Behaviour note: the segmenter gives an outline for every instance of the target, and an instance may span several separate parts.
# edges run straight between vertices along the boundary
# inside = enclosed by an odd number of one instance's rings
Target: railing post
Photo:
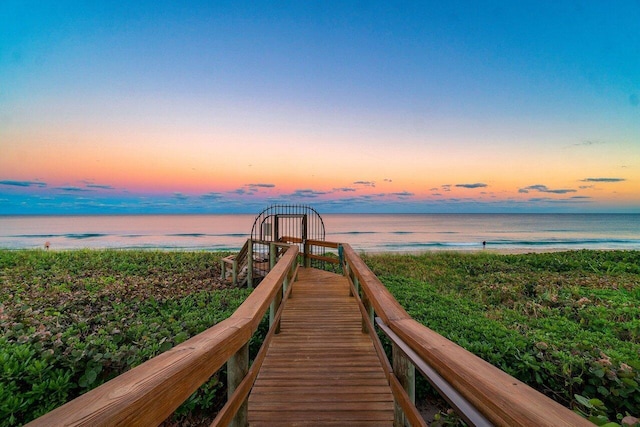
[[[296,267],[296,264],[292,264],[289,272],[286,276],[283,282],[283,290],[282,292],[283,298],[286,293],[289,286],[291,286],[292,282],[294,282],[296,278],[293,276],[289,277],[289,274],[293,273]],[[293,292],[292,291],[289,295],[290,298]]]
[[[273,269],[276,263],[277,245],[273,242],[272,241],[269,245],[269,262],[270,270]]]
[[[281,304],[282,300],[287,288],[289,279],[287,274],[284,278],[282,286],[282,292],[278,292],[274,297],[270,304],[269,319],[269,328],[272,328],[276,314]],[[277,247],[273,242],[269,244],[270,258],[270,270],[275,266],[276,262],[275,252]],[[276,327],[275,333],[280,333],[280,323]]]
[[[353,281],[353,275],[351,274],[351,270],[350,265],[348,262],[344,262],[343,265],[343,273],[344,275],[349,277],[353,283],[355,288],[355,281]],[[349,291],[349,295],[352,296],[354,296],[351,287],[350,287]]]
[[[287,276],[284,278],[282,292],[283,298],[286,293],[289,286],[290,281],[288,273]]]
[[[274,298],[270,304],[269,319],[269,329],[273,326],[275,319],[276,314],[282,302],[283,296],[282,292],[277,292]],[[275,333],[279,333],[280,329],[279,323],[274,327],[276,328]]]
[[[238,387],[248,372],[249,366],[249,344],[248,342],[240,348],[237,353],[230,358],[227,362],[227,399],[230,400],[237,387]],[[248,402],[245,400],[238,410],[238,411],[229,426],[234,427],[243,427],[248,426]]]
[[[309,244],[305,239],[304,244],[304,252],[303,256],[304,264],[305,267],[309,268],[311,264],[311,259],[309,256],[310,250],[310,246]]]
[[[271,328],[274,322],[275,316],[282,300],[282,292],[277,292],[270,304],[269,319],[269,328]]]
[[[253,243],[251,239],[249,239],[247,243],[248,243],[247,258],[247,285],[249,289],[253,288]]]
[[[360,292],[360,286],[358,278],[354,274],[353,281],[353,282],[356,294],[359,294]]]
[[[415,367],[413,364],[401,349],[394,343],[392,343],[392,360],[394,374],[406,392],[411,402],[415,405]],[[396,403],[394,406],[394,426],[400,427],[409,426],[410,424],[406,418],[402,408]]]
[[[374,308],[366,294],[366,293],[363,292],[363,294],[361,298],[362,303],[368,315],[370,322],[371,325],[374,325]],[[362,321],[362,332],[365,333],[369,333],[367,323],[364,318]]]
[[[237,286],[238,270],[238,263],[237,259],[235,259],[233,260],[232,271],[232,282],[233,286]]]

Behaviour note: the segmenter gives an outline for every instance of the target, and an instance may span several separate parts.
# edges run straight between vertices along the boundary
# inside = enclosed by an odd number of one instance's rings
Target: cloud
[[[344,187],[340,188],[334,188],[333,191],[336,192],[355,192],[356,190],[355,188],[349,187]]]
[[[210,193],[206,193],[200,196],[201,199],[208,200],[214,200],[222,198],[222,194],[221,193],[213,192],[208,192]]]
[[[601,145],[606,143],[604,141],[596,140],[584,140],[584,141],[577,143],[571,145],[571,146],[576,147],[584,147],[586,146]]]
[[[253,189],[262,188],[274,188],[275,186],[274,184],[262,183],[256,183],[254,184],[247,184],[246,186]]]
[[[451,190],[451,184],[444,184],[443,186],[442,184],[442,189],[446,192],[450,192]]]
[[[65,186],[61,187],[56,187],[55,189],[67,192],[85,192],[92,191],[85,188],[78,187],[74,186]]]
[[[25,187],[36,187],[43,188],[47,186],[47,184],[43,182],[37,181],[26,181],[6,180],[2,180],[1,182],[0,180],[0,185],[10,186]]]
[[[184,194],[179,192],[175,192],[174,194],[173,192],[173,198],[180,200],[186,200],[190,197]]]
[[[403,191],[404,192],[389,193],[389,195],[393,196],[402,197],[402,198],[406,197],[410,197],[414,196],[414,193]]]
[[[385,178],[384,181],[385,182],[392,182],[392,179]]]
[[[623,178],[607,178],[601,177],[599,178],[587,178],[580,181],[583,182],[603,182],[607,183],[622,182],[627,180]]]
[[[356,181],[352,184],[356,185],[360,185],[368,187],[375,187],[375,182],[373,181]]]
[[[471,184],[456,184],[456,187],[472,189],[478,188],[482,188],[487,187],[487,184],[483,183],[473,183]]]
[[[113,186],[109,185],[91,184],[86,184],[86,188],[97,189],[109,190],[113,190],[114,188]]]
[[[542,203],[550,205],[558,205],[556,206],[565,205],[591,203],[593,198],[587,196],[572,196],[567,198],[556,198],[544,197],[532,198],[528,199],[528,202],[535,203]]]
[[[262,189],[269,188],[274,188],[275,186],[274,184],[264,183],[253,183],[249,184],[246,184],[240,188],[236,190],[229,192],[229,194],[246,195],[254,195]]]
[[[232,191],[227,192],[230,194],[244,195],[247,194],[254,194],[244,188],[240,188]]]
[[[563,194],[574,193],[578,191],[574,189],[550,189],[545,185],[538,184],[522,188],[517,191],[520,193],[529,193],[529,191],[536,191],[544,193]]]
[[[329,194],[326,192],[318,191],[310,189],[298,189],[300,190],[296,190],[289,196],[293,197],[304,198],[314,198],[318,197],[322,195]]]

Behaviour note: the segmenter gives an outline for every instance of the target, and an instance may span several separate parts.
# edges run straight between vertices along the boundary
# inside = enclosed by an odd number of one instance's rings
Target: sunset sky
[[[274,203],[306,203],[323,212],[640,212],[640,1],[424,1],[420,2],[320,1],[48,1],[4,0],[0,2],[0,214],[147,213],[255,213]]]

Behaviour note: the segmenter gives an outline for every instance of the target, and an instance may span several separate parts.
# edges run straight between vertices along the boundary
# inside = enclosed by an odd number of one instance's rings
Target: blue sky
[[[139,2],[3,1],[0,12],[0,214],[192,212],[252,212],[274,202],[306,203],[333,212],[640,212],[640,2],[430,2]]]

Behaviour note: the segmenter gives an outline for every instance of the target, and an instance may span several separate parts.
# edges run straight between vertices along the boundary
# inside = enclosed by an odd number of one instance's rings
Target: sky
[[[640,213],[640,1],[382,1],[132,1],[1,0],[0,5],[0,215],[42,214],[255,213],[272,204],[306,204],[323,213],[436,213],[601,212]]]

